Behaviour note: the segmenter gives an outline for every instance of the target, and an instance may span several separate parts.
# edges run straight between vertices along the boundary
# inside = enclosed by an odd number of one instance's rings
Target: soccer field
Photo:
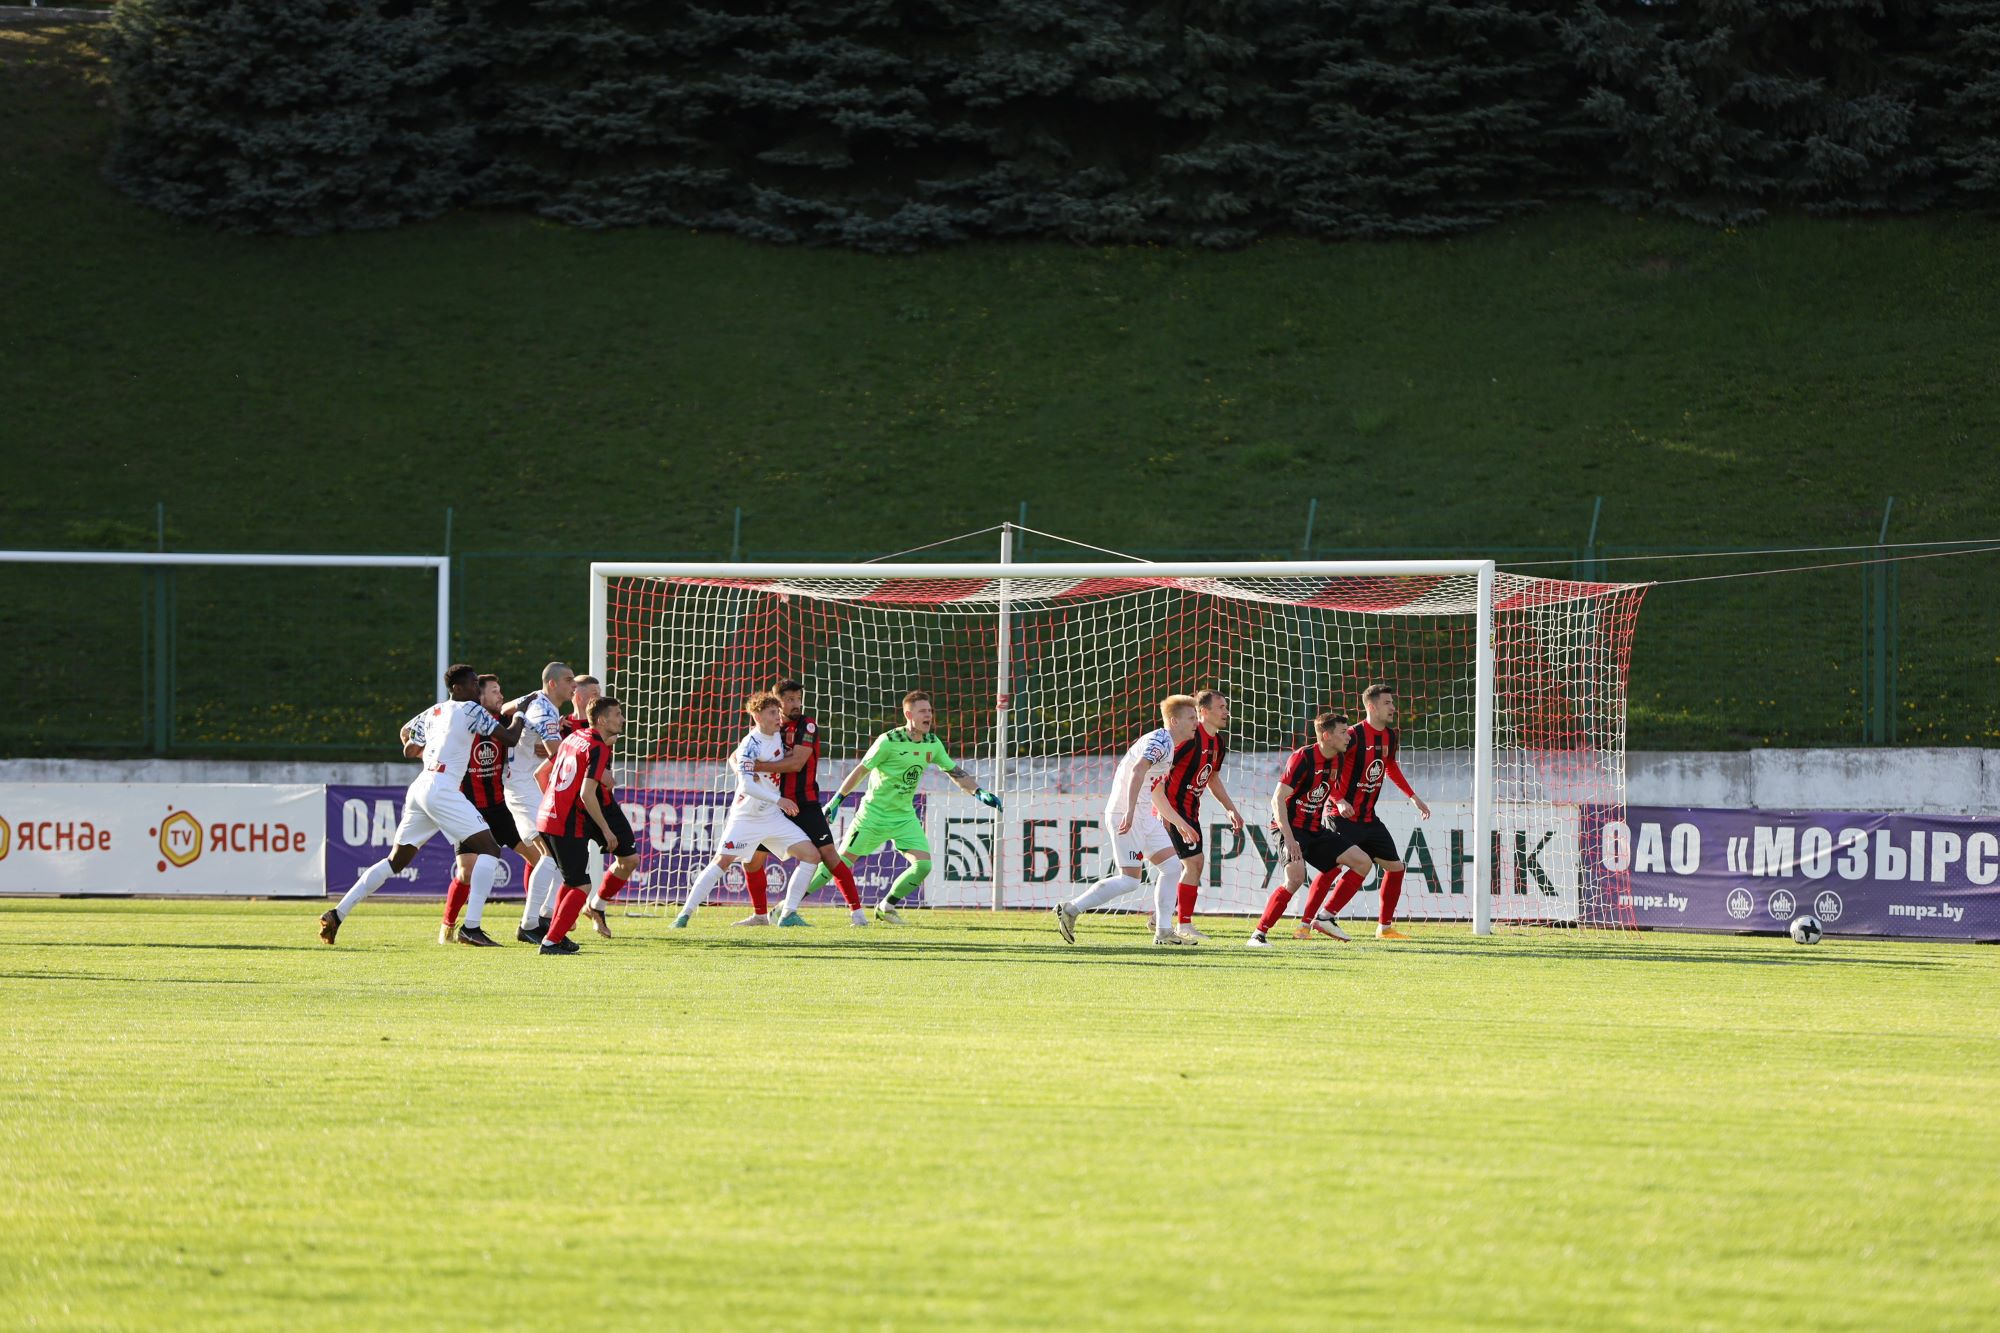
[[[1462,929],[1418,928],[1414,943],[1238,947],[1247,924],[1221,921],[1201,951],[1154,951],[1134,920],[1087,920],[1067,949],[1040,916],[913,912],[914,926],[852,931],[821,910],[815,931],[734,932],[716,907],[685,934],[614,917],[620,937],[571,959],[435,946],[435,907],[369,903],[330,950],[314,941],[318,903],[0,902],[0,1004],[8,1036],[0,1095],[0,1314],[8,1325],[922,1327],[1157,1325],[1238,1329],[1338,1325],[1975,1327],[2000,1318],[2000,951],[1958,945],[1548,932],[1475,939]]]

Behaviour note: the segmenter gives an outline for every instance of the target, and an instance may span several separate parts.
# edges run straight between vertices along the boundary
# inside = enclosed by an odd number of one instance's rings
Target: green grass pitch
[[[917,912],[912,927],[855,932],[821,910],[815,931],[740,933],[715,906],[688,933],[614,917],[619,937],[570,960],[435,946],[435,906],[369,904],[329,950],[314,940],[318,903],[1,902],[0,1319],[10,1326],[1144,1327],[1992,1327],[2000,1302],[2000,951],[1898,942],[1523,932],[1477,941],[1463,930],[1421,926],[1410,945],[1293,943],[1249,954],[1243,921],[1217,921],[1211,947],[1162,956],[1130,920],[1087,920],[1066,949],[1040,915]]]

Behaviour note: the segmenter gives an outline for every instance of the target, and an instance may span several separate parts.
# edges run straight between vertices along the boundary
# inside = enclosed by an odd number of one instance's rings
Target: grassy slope
[[[1221,1328],[1326,1326],[1973,1327],[2000,1303],[2000,989],[1993,950],[1835,939],[1808,953],[1781,939],[1514,935],[1485,940],[1429,929],[1410,947],[1285,945],[1260,957],[1223,942],[1194,956],[1155,957],[1134,924],[1091,922],[1070,950],[1036,918],[933,914],[922,927],[857,935],[839,927],[747,939],[715,908],[685,937],[648,921],[572,961],[434,947],[434,909],[371,904],[332,951],[311,941],[315,904],[0,903],[0,1004],[12,1017],[0,1081],[0,1307],[10,1323],[272,1327],[400,1324],[955,1327],[1157,1325]]]
[[[174,544],[192,549],[437,550],[450,502],[459,550],[718,551],[741,504],[751,550],[892,550],[1002,520],[1026,499],[1036,525],[1116,547],[1295,548],[1309,495],[1322,500],[1315,541],[1333,547],[1577,548],[1601,494],[1604,539],[1628,546],[1872,541],[1886,495],[1896,495],[1896,536],[1982,536],[2000,500],[2000,471],[1984,465],[2000,412],[2000,249],[1983,221],[1785,222],[1735,235],[1590,211],[1543,217],[1449,244],[1330,246],[1278,240],[1234,254],[990,245],[888,260],[662,232],[588,234],[519,218],[469,217],[394,233],[294,241],[223,237],[164,221],[111,194],[96,177],[108,123],[76,79],[78,30],[0,30],[0,119],[34,127],[0,141],[0,183],[12,205],[0,239],[0,371],[10,472],[33,479],[0,495],[7,544],[146,543],[161,499]],[[1647,610],[1635,673],[1635,746],[1852,741],[1858,733],[1859,577],[1846,571],[1780,585],[1660,590]],[[1983,570],[1912,569],[1903,581],[1904,740],[1992,744],[2000,734],[1990,557]],[[580,652],[581,562],[471,561],[459,648],[517,678],[552,651]],[[58,656],[83,655],[83,638],[134,635],[136,591],[120,589],[97,623],[48,644]],[[395,722],[412,687],[396,683],[334,732],[351,740]],[[210,720],[249,697],[223,687],[187,706]],[[183,682],[210,675],[241,639],[191,663]]]

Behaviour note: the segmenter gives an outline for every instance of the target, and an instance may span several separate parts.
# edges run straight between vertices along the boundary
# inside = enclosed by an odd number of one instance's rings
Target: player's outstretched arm
[[[1228,791],[1219,772],[1211,780],[1210,787],[1218,801],[1229,815],[1233,832],[1241,832],[1244,826],[1245,820]]]
[[[1392,757],[1386,762],[1384,773],[1413,804],[1419,812],[1420,818],[1427,819],[1431,816],[1431,809],[1424,800],[1414,792],[1413,788],[1403,773],[1396,759]]]
[[[757,773],[784,774],[797,771],[803,768],[810,757],[809,751],[799,747],[777,761],[757,760],[748,766],[745,771]]]
[[[947,770],[947,775],[960,790],[993,809],[1000,810],[1002,805],[999,797],[981,786],[962,769]]]

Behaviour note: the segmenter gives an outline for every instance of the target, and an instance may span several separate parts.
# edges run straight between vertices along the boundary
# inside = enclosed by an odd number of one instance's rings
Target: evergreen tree
[[[1948,0],[1937,7],[1945,34],[1945,50],[1942,58],[1945,110],[1940,114],[1939,154],[1951,170],[1958,200],[1985,209],[2000,207],[2000,0]]]
[[[172,215],[237,230],[299,233],[386,226],[438,214],[463,196],[465,164],[474,139],[455,90],[464,59],[439,6],[426,0],[285,0],[284,4],[218,5],[199,0],[128,0],[118,8],[110,52],[119,125],[107,173],[113,181],[145,202]]]
[[[1898,52],[1923,44],[1925,0],[1887,12],[1871,0],[1702,0],[1684,4],[1649,4],[1639,0],[1585,2],[1564,25],[1565,40],[1592,85],[1584,104],[1616,137],[1607,196],[1626,207],[1662,210],[1720,224],[1754,220],[1776,205],[1823,211],[1918,207],[1934,194],[1936,163],[1918,147],[1918,104],[1929,93]]]

